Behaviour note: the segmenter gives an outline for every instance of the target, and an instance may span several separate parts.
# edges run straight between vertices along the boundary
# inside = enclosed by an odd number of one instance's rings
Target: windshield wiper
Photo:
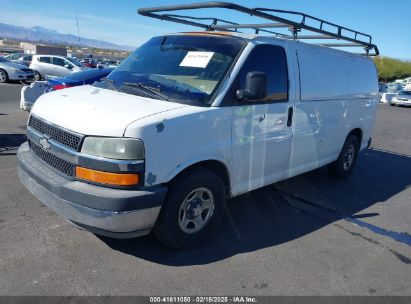
[[[162,100],[168,101],[169,99],[170,98],[166,95],[159,92],[159,89],[148,86],[141,83],[124,82],[122,85],[125,86],[136,88],[146,92],[159,98]]]
[[[103,81],[107,82],[113,90],[117,91],[117,87],[115,85],[115,81],[111,79],[109,79],[105,77],[104,77],[100,79],[100,82]]]

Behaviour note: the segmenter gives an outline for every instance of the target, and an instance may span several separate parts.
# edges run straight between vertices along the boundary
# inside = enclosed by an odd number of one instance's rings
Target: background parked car
[[[97,64],[95,60],[91,58],[85,58],[79,62],[86,67],[92,68],[96,68],[97,66]]]
[[[400,105],[405,106],[411,106],[411,91],[401,91],[401,92],[391,98],[390,105],[392,106],[396,106]]]
[[[30,111],[33,105],[38,98],[40,96],[45,93],[70,87],[78,86],[87,84],[91,84],[109,75],[115,68],[98,68],[96,69],[88,69],[84,71],[73,73],[66,76],[48,80],[49,81],[39,81],[35,82],[29,86],[24,86],[21,91],[20,108],[25,111]]]
[[[56,77],[65,76],[72,73],[82,71],[86,69],[80,62],[72,58],[62,56],[50,55],[33,55],[33,59],[30,67],[34,72],[36,81],[52,76]]]
[[[380,89],[380,102],[385,103],[390,103],[392,98],[396,95],[403,90],[403,88],[402,84],[398,83],[390,83],[385,85],[381,91],[381,86]]]
[[[23,81],[28,80],[32,80],[34,77],[33,71],[31,69],[27,68],[27,66],[12,62],[4,58],[0,57],[0,83],[4,83],[9,81],[10,80],[21,80]]]
[[[386,93],[398,93],[402,90],[403,86],[402,84],[398,83],[390,83],[386,85]]]
[[[97,67],[114,67],[114,68],[118,66],[118,61],[112,60],[104,60],[100,62],[97,65]]]
[[[3,57],[13,62],[20,63],[18,64],[26,65],[27,67],[31,64],[32,58],[33,55],[29,54],[19,53],[14,53]]]

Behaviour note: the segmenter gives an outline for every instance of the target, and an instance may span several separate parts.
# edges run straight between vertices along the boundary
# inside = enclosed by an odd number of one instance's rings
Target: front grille
[[[25,68],[21,69],[23,71],[29,73],[33,73],[33,70],[29,69],[23,69]]]
[[[50,137],[52,139],[74,150],[78,151],[80,146],[82,137],[61,129],[45,122],[31,115],[30,120],[28,125],[39,132]]]
[[[48,164],[64,174],[70,177],[74,177],[75,169],[75,165],[72,164],[53,155],[44,150],[38,146],[34,144],[29,141],[30,147],[33,152],[41,159]]]

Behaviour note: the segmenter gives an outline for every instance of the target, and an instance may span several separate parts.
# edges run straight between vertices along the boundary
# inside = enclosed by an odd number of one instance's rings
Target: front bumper
[[[45,205],[63,217],[80,227],[94,233],[116,238],[129,238],[148,234],[154,225],[160,211],[161,205],[165,198],[167,188],[163,186],[144,190],[128,190],[107,188],[76,181],[68,180],[35,156],[30,150],[27,142],[20,146],[17,155],[19,176],[21,181],[29,191]]]
[[[393,105],[400,105],[407,106],[411,106],[411,100],[406,100],[392,99],[390,103]]]

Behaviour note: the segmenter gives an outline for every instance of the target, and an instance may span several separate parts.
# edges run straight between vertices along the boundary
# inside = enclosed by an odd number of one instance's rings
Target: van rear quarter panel
[[[377,105],[378,87],[377,75],[375,65],[370,59],[337,50],[298,43],[297,48],[297,56],[300,79],[299,99],[295,105],[294,138],[290,172],[292,176],[307,171],[334,161],[338,156],[349,132],[356,128],[360,128],[363,133],[362,149],[366,146],[368,140],[371,135]]]

